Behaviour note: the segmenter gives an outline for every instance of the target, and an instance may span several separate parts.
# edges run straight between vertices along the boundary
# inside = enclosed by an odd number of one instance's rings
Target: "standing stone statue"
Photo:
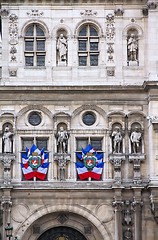
[[[138,45],[138,40],[134,34],[131,34],[130,39],[129,37],[127,45],[128,57],[128,61],[138,61],[137,57]]]
[[[112,135],[113,147],[113,153],[120,153],[121,151],[122,136],[120,130],[120,128],[119,127],[115,127],[114,132],[113,130],[111,137]]]
[[[131,134],[130,138],[132,145],[132,152],[134,153],[138,153],[140,150],[141,134],[139,131],[138,127],[135,127],[135,129]]]
[[[65,35],[61,34],[60,35],[57,42],[58,58],[59,56],[58,62],[65,62],[67,59],[67,39],[63,36]]]
[[[5,129],[3,136],[4,148],[4,153],[11,153],[12,151],[12,139],[13,133],[9,131],[11,130],[9,129],[8,125]]]
[[[56,135],[57,139],[57,152],[60,153],[66,153],[67,151],[68,137],[69,139],[68,133],[65,129],[64,131],[64,127],[63,129],[62,125]]]

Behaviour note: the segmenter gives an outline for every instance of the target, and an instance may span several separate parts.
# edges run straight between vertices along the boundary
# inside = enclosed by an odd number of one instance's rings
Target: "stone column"
[[[114,210],[115,214],[115,236],[114,240],[122,240],[122,208],[123,202],[120,200],[115,200],[113,203]]]
[[[1,206],[3,213],[3,228],[2,239],[6,239],[5,232],[5,227],[8,226],[6,225],[11,223],[11,209],[12,205],[10,193],[11,189],[9,188],[3,190],[3,194],[2,199]]]
[[[142,206],[142,202],[139,200],[134,199],[133,203],[134,213],[134,239],[137,240],[142,240],[142,211],[141,213],[142,209],[141,211]]]

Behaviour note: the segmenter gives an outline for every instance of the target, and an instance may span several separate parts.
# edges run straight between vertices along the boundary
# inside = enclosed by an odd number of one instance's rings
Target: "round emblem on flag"
[[[37,169],[41,164],[41,158],[38,154],[38,156],[30,156],[29,159],[29,164],[32,169]]]
[[[86,168],[91,170],[91,168],[92,170],[95,165],[96,167],[96,157],[95,156],[91,154],[87,154],[84,158],[84,164]]]

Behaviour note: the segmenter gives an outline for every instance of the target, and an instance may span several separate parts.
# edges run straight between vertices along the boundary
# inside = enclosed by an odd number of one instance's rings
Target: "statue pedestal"
[[[132,163],[133,163],[133,172],[134,170],[133,183],[137,185],[138,185],[142,183],[141,176],[140,168],[141,166],[141,161],[142,163],[145,159],[145,155],[144,154],[140,154],[134,153],[130,155],[129,156],[129,162]]]
[[[58,165],[58,180],[63,181],[67,180],[66,179],[66,167],[68,163],[70,160],[70,154],[66,153],[58,153],[54,154],[54,161],[56,161]]]
[[[0,160],[2,163],[4,167],[4,183],[5,185],[9,185],[11,182],[11,167],[12,161],[16,160],[15,159],[15,155],[11,153],[2,153],[4,154],[0,154]]]
[[[58,64],[59,68],[61,65],[61,67],[65,67],[67,65],[66,61],[59,61]]]
[[[138,61],[128,61],[128,66],[138,66],[139,65]]]

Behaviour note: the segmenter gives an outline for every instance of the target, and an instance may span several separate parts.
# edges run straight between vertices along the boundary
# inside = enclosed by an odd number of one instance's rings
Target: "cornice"
[[[35,0],[29,1],[31,0],[15,0],[13,4],[13,1],[11,0],[1,0],[1,4],[7,4],[14,5],[21,4],[19,5],[26,3],[24,4],[34,5],[32,4],[46,5],[50,4],[57,5],[81,5],[90,5],[91,7],[92,3],[94,5],[100,5],[104,4],[109,5],[120,4],[129,5],[134,4],[138,5],[147,4],[148,1],[146,0],[83,0],[85,1],[81,0]]]

